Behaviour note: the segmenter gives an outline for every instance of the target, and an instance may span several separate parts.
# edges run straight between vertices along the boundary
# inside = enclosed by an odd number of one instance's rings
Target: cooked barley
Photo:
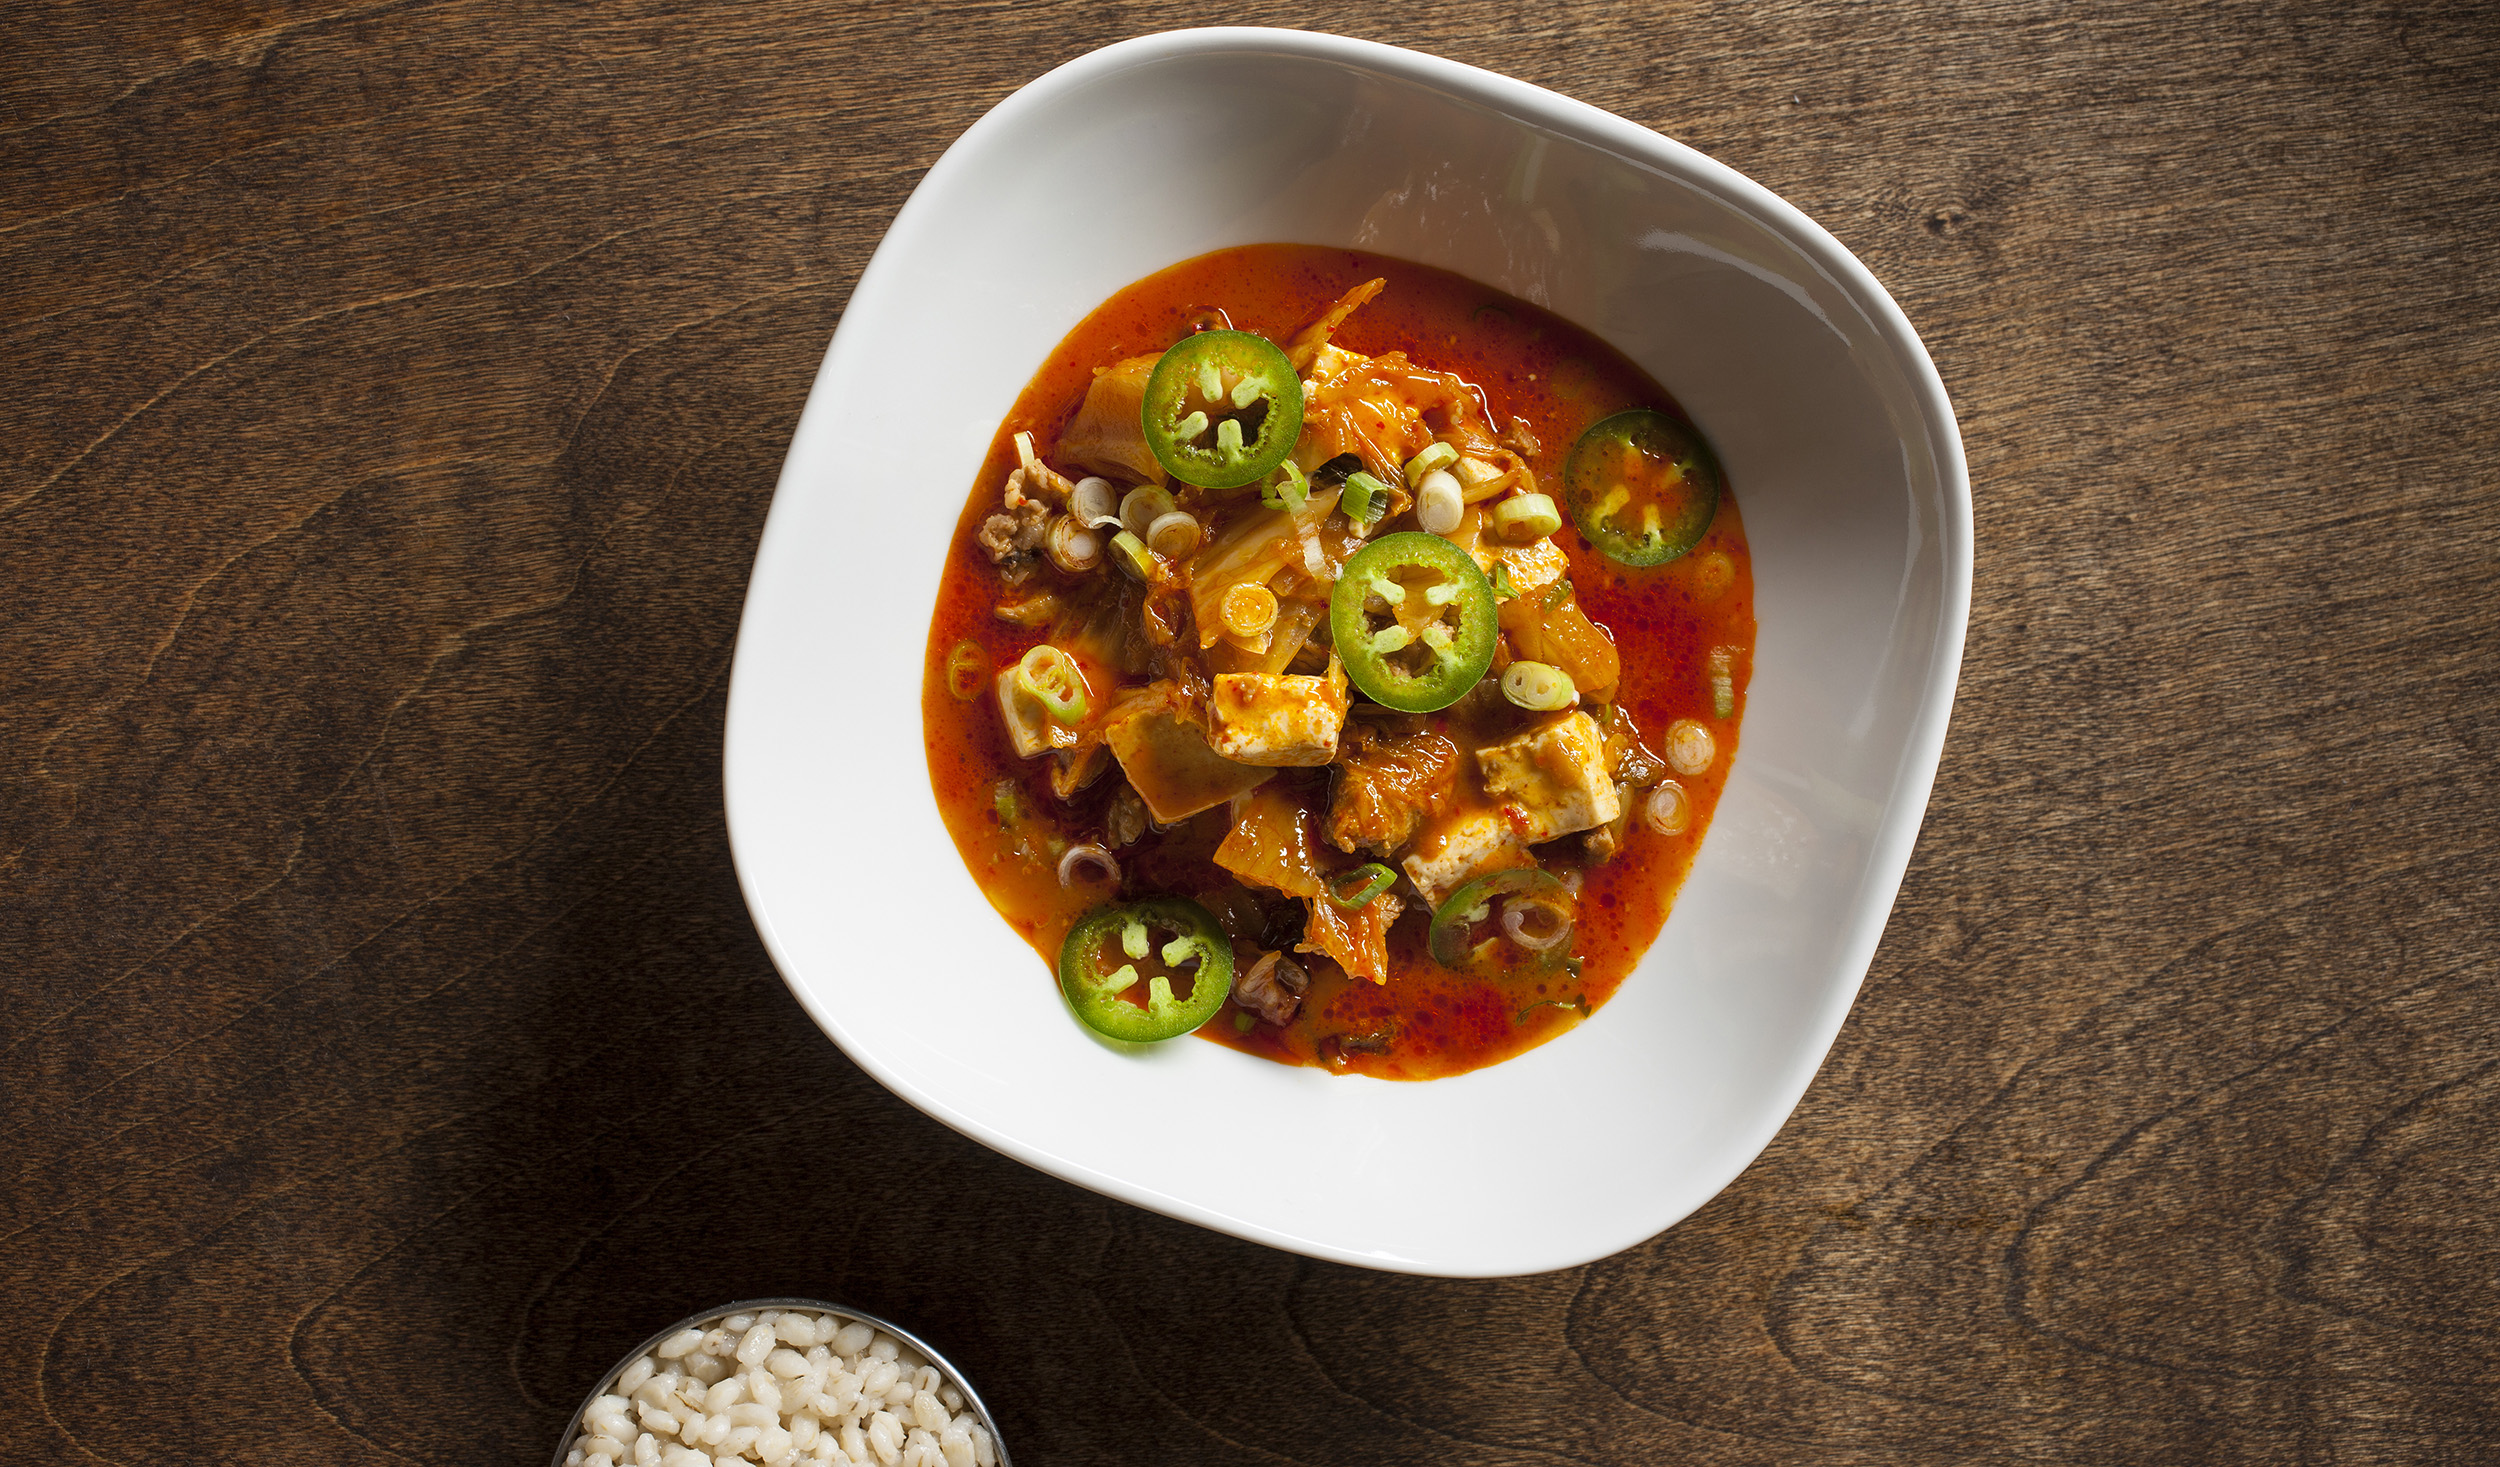
[[[955,1384],[901,1342],[863,1323],[801,1311],[769,1310],[723,1319],[715,1328],[682,1328],[622,1368],[612,1384],[586,1405],[565,1467],[718,1467],[731,1462],[792,1467],[997,1467],[995,1445]]]

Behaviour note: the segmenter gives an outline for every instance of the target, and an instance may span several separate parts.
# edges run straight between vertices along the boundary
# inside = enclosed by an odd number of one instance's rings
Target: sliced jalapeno
[[[1654,409],[1641,408],[1616,413],[1591,426],[1574,445],[1565,467],[1565,496],[1574,522],[1588,542],[1616,561],[1635,566],[1657,565],[1681,556],[1699,542],[1713,521],[1723,476],[1712,452],[1693,427]]]
[[[1498,637],[1498,615],[1493,588],[1471,555],[1438,536],[1401,531],[1372,542],[1347,560],[1331,595],[1330,624],[1337,653],[1351,682],[1375,703],[1401,712],[1430,712],[1450,705],[1476,684],[1490,666]]]
[[[1463,885],[1435,910],[1427,943],[1433,960],[1448,968],[1464,968],[1475,951],[1474,935],[1477,925],[1496,918],[1496,900],[1512,900],[1549,912],[1554,918],[1531,933],[1526,922],[1517,924],[1521,931],[1505,934],[1534,961],[1548,964],[1565,959],[1571,928],[1572,896],[1557,877],[1537,866],[1502,870]]]
[[[1163,467],[1181,482],[1216,489],[1239,487],[1262,478],[1286,459],[1299,437],[1303,412],[1302,386],[1284,352],[1264,338],[1247,332],[1220,330],[1195,334],[1167,349],[1150,374],[1142,402],[1142,427],[1149,447]]]
[[[1157,897],[1098,909],[1079,921],[1064,942],[1058,963],[1063,993],[1082,1022],[1107,1037],[1128,1042],[1154,1042],[1196,1031],[1219,1011],[1231,990],[1233,963],[1230,941],[1215,918],[1197,903],[1177,897]],[[1193,964],[1189,997],[1176,997],[1171,977]],[[1165,969],[1141,978],[1138,965],[1152,957]],[[1142,988],[1142,999],[1125,996]]]

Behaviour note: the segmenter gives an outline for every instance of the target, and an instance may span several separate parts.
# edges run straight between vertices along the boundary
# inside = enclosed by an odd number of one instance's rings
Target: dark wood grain
[[[536,1461],[594,1374],[655,1322],[733,1295],[830,1295],[920,1323],[982,1380],[1026,1464],[2500,1462],[2500,911],[2500,451],[2500,9],[2488,4],[1666,3],[1442,4],[1390,21],[1289,4],[609,5],[0,2],[0,1433],[27,1462],[327,1463]],[[1960,700],[1928,823],[1861,1001],[1798,1115],[1748,1174],[1683,1226],[1589,1268],[1494,1284],[1375,1276],[1207,1234],[1033,1174],[920,1117],[860,1074],[806,1022],[755,942],[729,869],[717,772],[726,673],[749,557],[810,374],[864,260],[923,168],[986,107],[1047,67],[1126,34],[1220,20],[1337,28],[1471,61],[1580,96],[1698,146],[1795,200],[1871,264],[1922,330],[1957,401],[1977,495],[1979,567]]]

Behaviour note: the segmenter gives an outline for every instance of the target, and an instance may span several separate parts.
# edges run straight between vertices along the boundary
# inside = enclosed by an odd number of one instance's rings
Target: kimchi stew
[[[1345,250],[1269,244],[1208,254],[1131,285],[1089,315],[1044,363],[999,429],[958,524],[931,625],[922,705],[932,783],[949,833],[993,906],[1043,957],[1076,1020],[1111,1040],[1146,1044],[1193,1033],[1271,1060],[1404,1080],[1456,1074],[1515,1055],[1584,1020],[1618,988],[1657,934],[1716,805],[1737,740],[1754,640],[1752,576],[1738,508],[1704,435],[1644,372],[1593,336],[1543,310],[1447,272]]]

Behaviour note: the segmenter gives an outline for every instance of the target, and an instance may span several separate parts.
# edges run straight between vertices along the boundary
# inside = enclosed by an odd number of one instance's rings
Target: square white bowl
[[[1972,517],[1961,446],[1946,394],[1912,327],[1861,263],[1792,206],[1707,157],[1589,105],[1477,69],[1378,44],[1285,30],[1219,29],[1144,36],[1082,57],[1024,87],[970,128],[920,182],[862,275],[798,424],[756,559],[733,670],[725,750],[727,813],[739,877],[763,941],[809,1014],[868,1073],[926,1113],[1006,1154],[1107,1195],[1277,1247],[1362,1266],[1447,1276],[1509,1275],[1578,1265],[1644,1240],[1698,1208],[1759,1154],[1800,1098],[1843,1020],[1880,936],[1921,819],[1946,729],[1968,610]],[[1756,573],[1759,638],[1739,750],[1721,806],[1662,936],[1613,1000],[1586,1023],[1522,1057],[1462,1077],[1406,1084],[1286,1068],[1198,1040],[1114,1053],[1068,1015],[1047,966],[988,906],[936,816],[916,712],[927,626],[954,521],[996,425],[1048,352],[1094,306],[1147,273],[1220,247],[1274,240],[1360,248],[1451,269],[1547,307],[1601,335],[1655,375],[1713,440],[1745,517]]]

